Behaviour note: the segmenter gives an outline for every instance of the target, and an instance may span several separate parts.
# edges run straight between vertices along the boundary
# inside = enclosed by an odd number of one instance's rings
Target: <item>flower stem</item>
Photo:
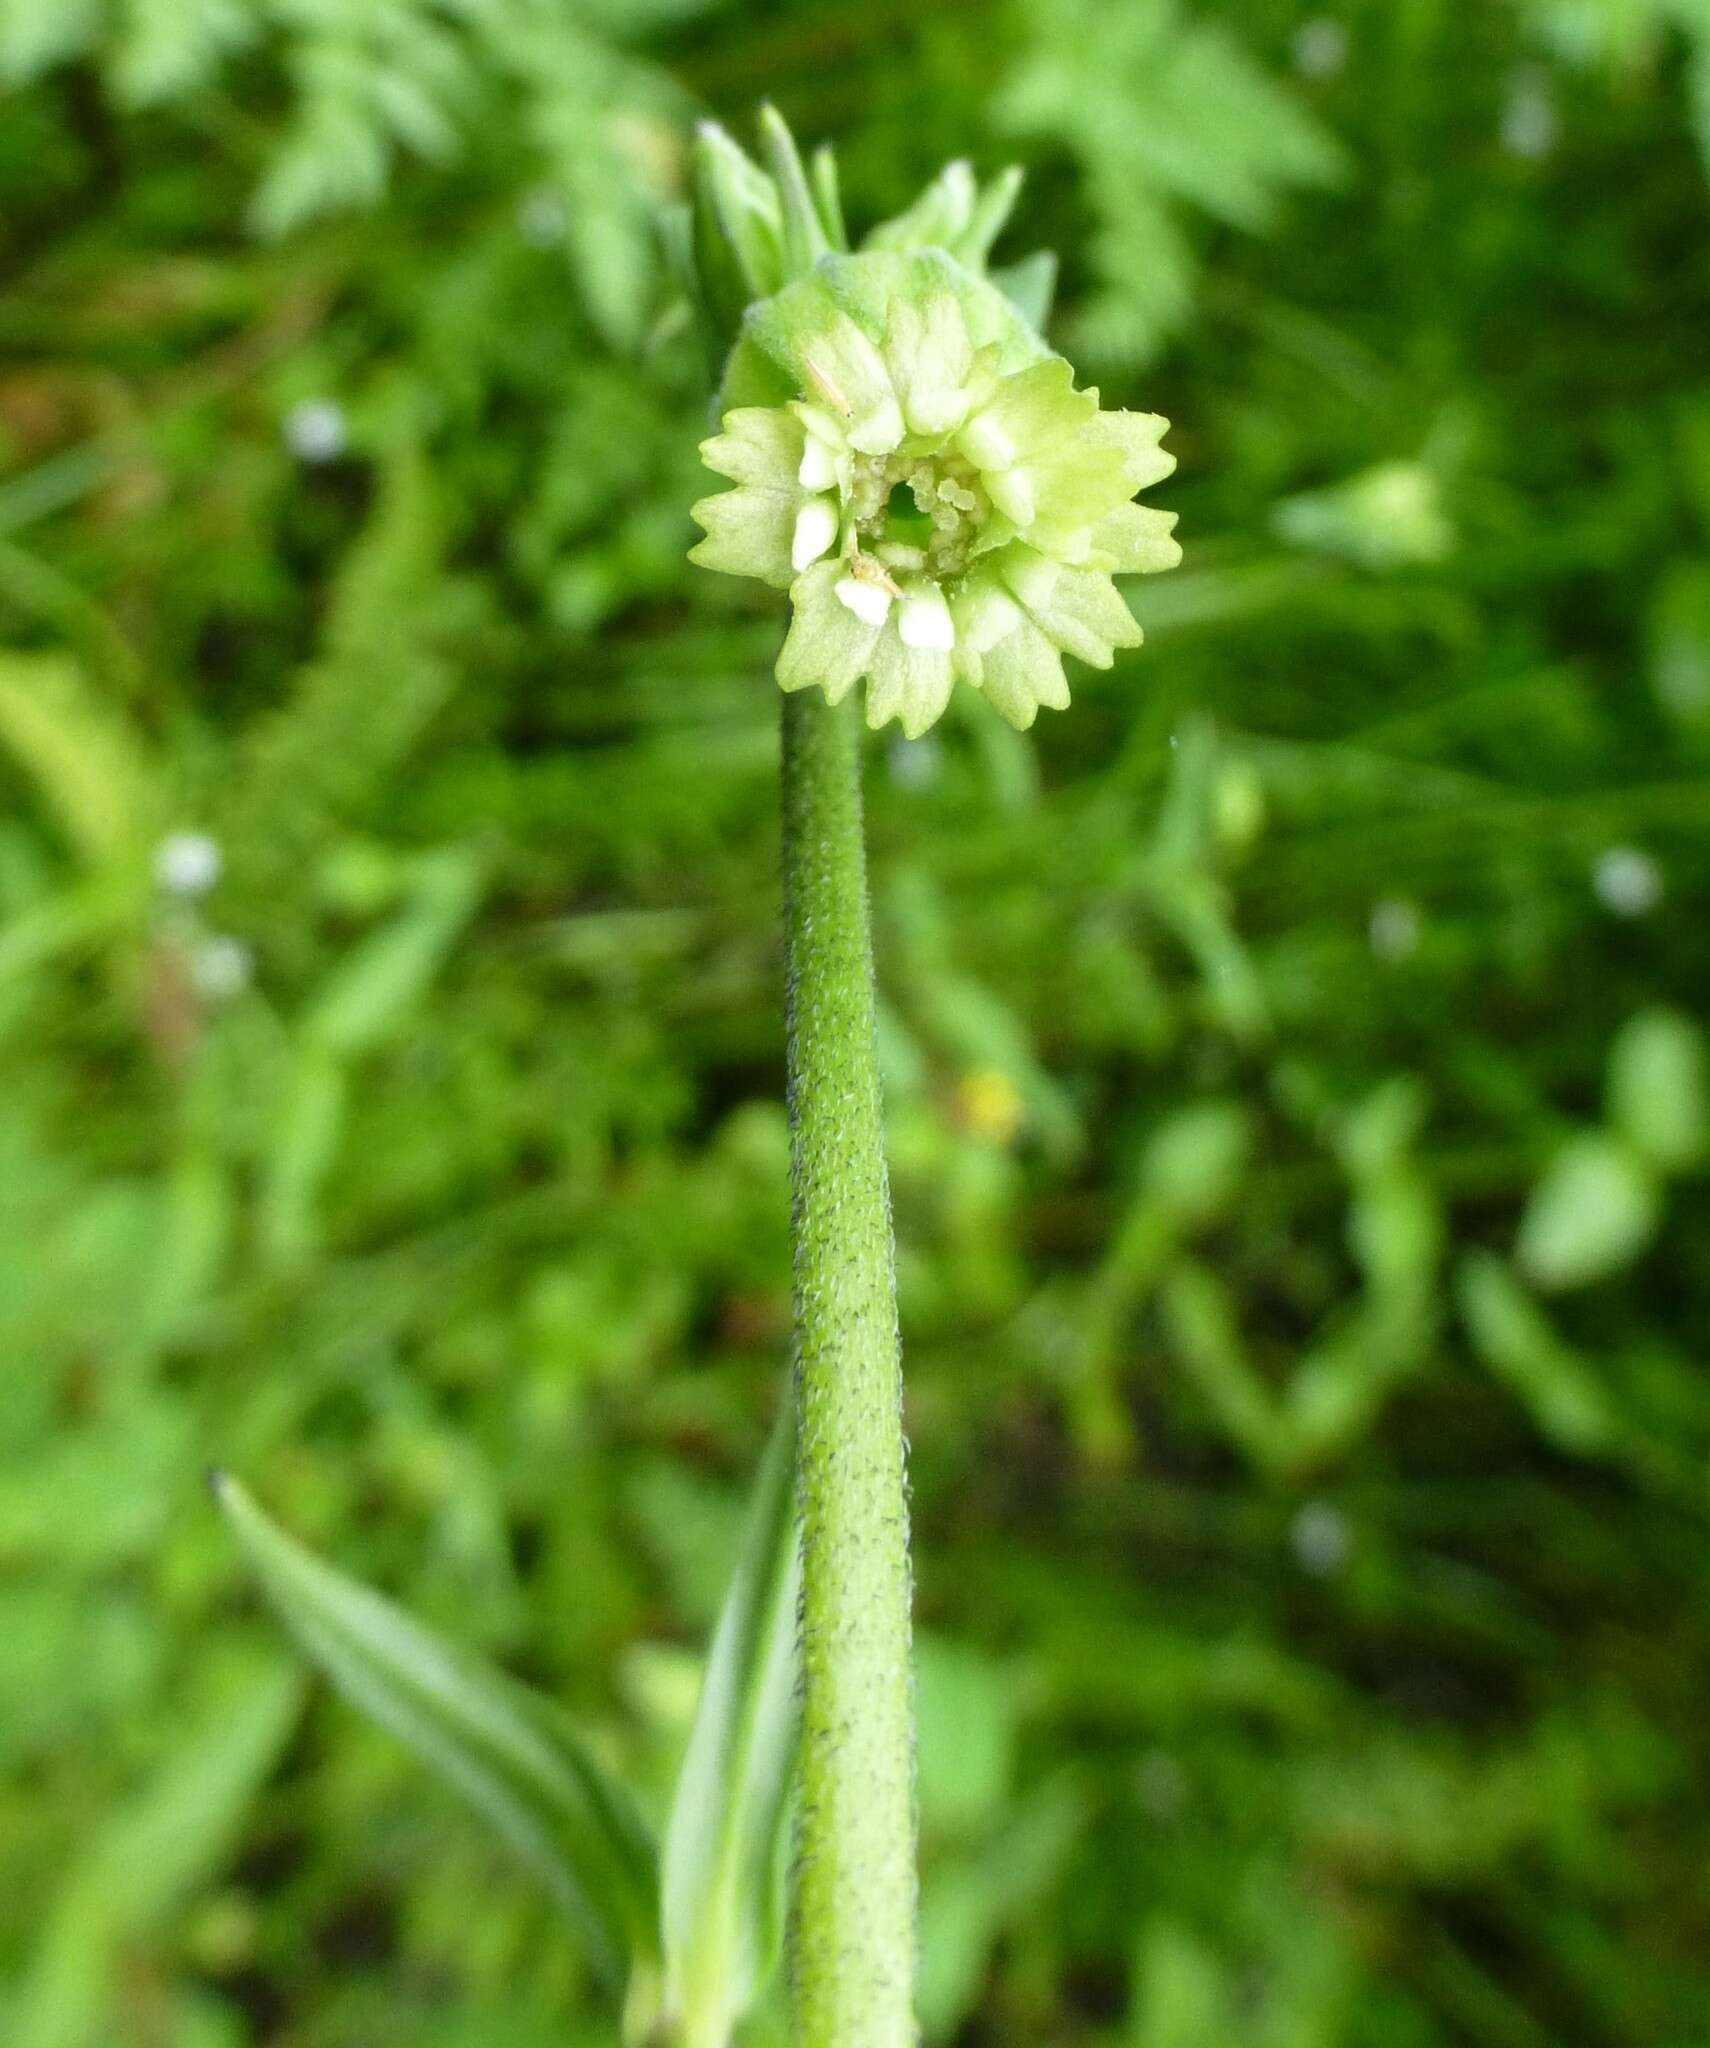
[[[802,1790],[793,1972],[798,2048],[904,2048],[916,2038],[912,2013],[916,1902],[908,1539],[893,1243],[883,1143],[859,776],[859,745],[852,701],[830,708],[814,690],[786,695],[783,714],[783,859],[799,1430],[798,1483],[803,1545],[802,1648],[803,1688]]]

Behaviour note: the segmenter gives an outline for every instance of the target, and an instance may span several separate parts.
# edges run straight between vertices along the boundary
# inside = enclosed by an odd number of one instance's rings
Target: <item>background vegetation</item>
[[[1710,997],[1710,17],[1701,0],[1007,1],[926,8],[794,0],[0,0],[0,1786],[0,2027],[14,2048],[590,2048],[612,2032],[549,1907],[399,1750],[303,1675],[256,1602],[200,1484],[218,1458],[303,1538],[569,1699],[643,1782],[667,1783],[782,1367],[786,1304],[771,607],[685,565],[705,374],[671,317],[649,227],[697,108],[740,122],[762,92],[841,150],[855,219],[895,207],[950,153],[1032,167],[1013,247],[1064,250],[1058,336],[1107,394],[1172,416],[1187,567],[1132,594],[1152,643],[1022,738],[973,707],[922,742],[873,745],[870,802],[919,1535],[926,2007],[933,2041],[1159,2048],[1694,2048],[1710,2036],[1710,1379],[1702,1014]]]

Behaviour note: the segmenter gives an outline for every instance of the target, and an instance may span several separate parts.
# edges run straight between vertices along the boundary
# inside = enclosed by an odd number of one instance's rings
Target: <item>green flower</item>
[[[692,508],[706,535],[691,556],[704,566],[787,589],[793,614],[776,673],[785,691],[818,686],[834,704],[865,678],[868,725],[897,721],[914,738],[940,717],[958,677],[978,689],[1013,726],[1027,728],[1041,706],[1067,706],[1064,652],[1101,669],[1142,635],[1111,577],[1170,568],[1180,560],[1173,515],[1131,501],[1175,467],[1159,440],[1168,423],[1156,415],[1099,409],[1096,391],[1076,391],[1070,364],[1049,351],[997,287],[940,249],[872,247],[857,255],[823,254],[806,275],[750,307],[725,377],[721,431],[701,445],[704,463],[734,485]]]

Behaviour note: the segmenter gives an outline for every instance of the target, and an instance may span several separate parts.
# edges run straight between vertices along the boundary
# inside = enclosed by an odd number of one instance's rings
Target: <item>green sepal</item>
[[[835,154],[829,144],[821,144],[815,151],[811,162],[810,177],[825,232],[833,250],[839,253],[849,253],[850,243],[842,206],[840,183]]]
[[[776,185],[722,128],[710,121],[699,124],[692,156],[693,246],[700,301],[724,339],[736,330],[749,304],[779,289],[785,278],[783,213]]]
[[[981,189],[968,162],[959,159],[948,163],[907,209],[873,229],[863,243],[864,250],[902,252],[937,249],[948,253],[977,275],[983,272],[986,256],[1011,214],[1025,175],[1018,167],[1009,166]]]
[[[830,254],[832,245],[792,132],[775,107],[766,102],[759,111],[759,132],[781,206],[786,279],[803,276],[822,255]]]
[[[1059,271],[1058,260],[1054,251],[1042,248],[1013,263],[988,271],[991,281],[1036,333],[1043,335],[1054,303]]]

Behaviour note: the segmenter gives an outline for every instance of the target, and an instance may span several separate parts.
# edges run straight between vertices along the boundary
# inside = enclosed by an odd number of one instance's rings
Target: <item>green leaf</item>
[[[1075,322],[1078,340],[1119,361],[1141,361],[1186,313],[1197,270],[1181,217],[1199,214],[1250,232],[1270,226],[1287,191],[1333,185],[1346,168],[1343,150],[1292,90],[1269,77],[1227,30],[1168,0],[1055,0],[1053,7],[1015,9],[1022,44],[1000,85],[993,110],[999,129],[1060,144],[1080,160],[1095,222],[1088,247],[1096,288]]]
[[[556,1901],[581,1926],[600,1965],[616,1978],[625,1964],[650,1968],[656,1946],[657,1865],[649,1832],[625,1789],[598,1762],[558,1706],[439,1638],[396,1606],[321,1562],[272,1523],[235,1479],[217,1474],[214,1492],[270,1599],[304,1649],[357,1705],[404,1742],[458,1791],[537,1872]]]
[[[1218,2048],[1240,2032],[1237,1995],[1228,1969],[1220,1957],[1190,1928],[1162,1916],[1154,1917],[1144,1932],[1136,1960],[1132,2017],[1128,2038],[1135,2048]]]
[[[1043,1902],[1043,1896],[1056,1881],[1086,1822],[1085,1800],[1070,1776],[1051,1778],[1019,1806],[1010,1805],[1000,1832],[930,1859],[923,1886],[919,2007],[928,2040],[947,2039],[977,2006],[997,1941]]]
[[[1628,1266],[1648,1246],[1660,1219],[1660,1194],[1648,1166],[1619,1140],[1601,1131],[1584,1133],[1570,1140],[1555,1157],[1533,1190],[1521,1222],[1515,1250],[1518,1265],[1535,1286],[1552,1291],[1590,1284]]]
[[[1661,1173],[1680,1171],[1697,1164],[1710,1144],[1710,1083],[1707,1079],[1704,1035],[1697,1023],[1680,1013],[1656,1007],[1631,1018],[1618,1035],[1611,1050],[1608,1080],[1609,1120],[1643,1158]]]
[[[1171,1273],[1160,1298],[1164,1327],[1176,1354],[1198,1387],[1219,1426],[1259,1467],[1280,1464],[1286,1453],[1286,1430],[1273,1398],[1249,1357],[1239,1329],[1237,1306],[1223,1280],[1195,1261],[1183,1257]]]
[[[160,1921],[225,1861],[249,1800],[273,1767],[295,1721],[303,1690],[297,1673],[272,1658],[246,1655],[219,1659],[206,1710],[193,1715],[186,1733],[139,1793],[106,1821],[78,1860],[43,1920],[40,1941],[17,2007],[10,2036],[16,2048],[92,2048],[95,2042],[119,2038],[106,2030],[121,1946]]]
[[[794,1414],[786,1407],[767,1451],[748,1516],[738,1563],[714,1634],[700,1699],[665,1835],[662,1886],[667,2010],[679,2020],[686,2048],[721,2048],[776,1964],[781,1936],[780,1868],[798,1729],[796,1631],[799,1561],[793,1491]]]
[[[1177,1110],[1162,1123],[1148,1144],[1144,1158],[1145,1190],[1183,1229],[1201,1229],[1216,1221],[1237,1193],[1250,1157],[1252,1138],[1247,1112],[1238,1102],[1212,1099]]]
[[[102,16],[94,0],[56,0],[56,4],[43,5],[37,0],[0,0],[0,82],[10,87],[26,84],[73,56],[79,55],[96,39]]]
[[[477,905],[480,884],[474,861],[459,849],[425,857],[412,901],[397,918],[362,941],[332,974],[304,1021],[308,1042],[341,1060],[367,1051],[402,1027]]]
[[[921,1633],[915,1640],[916,1714],[918,1733],[917,1790],[923,1828],[929,1832],[966,1836],[997,1819],[1010,1796],[1016,1739],[1016,1690],[1012,1674],[993,1659],[965,1645]]]
[[[1462,1260],[1455,1279],[1459,1304],[1479,1356],[1528,1409],[1544,1436],[1566,1452],[1582,1455],[1604,1450],[1615,1437],[1615,1417],[1607,1391],[1588,1364],[1563,1344],[1540,1309],[1498,1257],[1476,1250]]]
[[[44,799],[79,852],[92,864],[114,858],[137,846],[150,806],[146,762],[138,739],[119,715],[95,696],[78,664],[60,653],[0,652],[0,742],[35,780]]]

